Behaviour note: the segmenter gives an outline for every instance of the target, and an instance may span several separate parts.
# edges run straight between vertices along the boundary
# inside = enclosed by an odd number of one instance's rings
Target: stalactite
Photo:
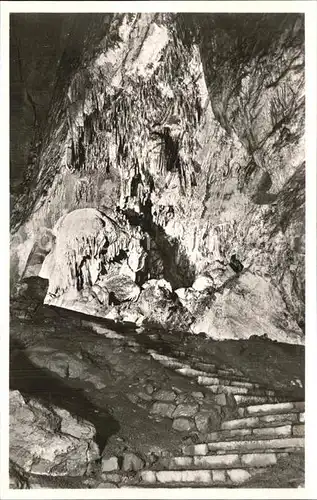
[[[183,131],[175,143],[175,160],[179,163],[180,188],[185,195],[190,185],[189,180],[193,171],[192,158],[195,153],[195,144],[193,140],[194,130],[197,124],[197,113],[198,91],[192,77],[187,69],[192,54],[173,34],[173,40],[167,45],[162,54],[162,61],[147,82],[139,77],[126,83],[134,89],[129,93],[122,91],[112,95],[106,92],[101,82],[97,79],[98,89],[91,95],[86,91],[86,99],[90,99],[91,105],[95,110],[89,116],[85,115],[83,141],[77,133],[79,139],[73,140],[73,165],[78,169],[84,168],[88,170],[99,169],[104,167],[107,172],[112,167],[122,170],[129,170],[131,164],[137,159],[140,165],[147,165],[149,152],[147,148],[151,133],[153,124],[157,123],[163,128],[162,114],[166,122],[173,117],[178,117],[180,127]],[[72,100],[82,93],[83,83],[81,79],[75,79],[70,92]],[[150,189],[145,187],[146,181],[142,181],[144,187],[139,188],[136,199],[141,206],[145,203]],[[114,136],[114,143],[116,144],[115,163],[107,145],[109,141],[107,137],[108,132]],[[161,92],[157,83],[163,81],[173,89],[174,98]],[[161,152],[159,158],[158,168],[162,172],[167,160]],[[76,159],[80,154],[81,142],[86,145],[86,158]],[[128,186],[122,190],[127,193],[131,192],[131,174],[127,179]],[[98,94],[102,95],[104,104],[102,110],[98,104]],[[181,149],[183,153],[183,160],[176,159]],[[184,84],[185,75],[192,84],[188,86]]]

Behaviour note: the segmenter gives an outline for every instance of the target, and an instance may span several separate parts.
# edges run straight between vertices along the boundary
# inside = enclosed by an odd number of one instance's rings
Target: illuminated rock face
[[[132,227],[126,222],[120,226],[119,215],[116,221],[98,210],[91,208],[86,208],[73,211],[59,219],[53,230],[53,242],[51,251],[44,260],[39,276],[49,281],[46,303],[55,305],[62,304],[67,307],[67,301],[87,301],[96,299],[106,308],[109,301],[109,293],[113,293],[120,302],[137,298],[139,288],[135,283],[137,276],[145,266],[147,253],[144,248],[144,241],[145,236],[139,228]],[[120,284],[115,285],[116,279]]]
[[[100,253],[106,243],[107,228],[105,226],[106,219],[102,219],[100,214],[95,209],[82,209],[70,213],[60,219],[57,223],[53,230],[55,238],[52,250],[45,259],[39,276],[49,280],[49,286],[48,293],[57,296],[64,292],[71,287],[75,287],[79,289],[95,283],[100,263]],[[111,241],[111,230],[113,227],[108,224],[109,241]]]
[[[191,331],[196,334],[203,332],[213,339],[221,340],[222,338],[247,339],[253,335],[266,336],[272,340],[295,344],[303,344],[303,333],[289,313],[278,290],[262,277],[256,276],[246,271],[229,287],[222,294],[216,292],[214,300],[197,316],[195,321],[191,326]]]
[[[32,189],[24,193],[14,209],[11,252],[13,281],[17,282],[25,270],[39,272],[29,258],[45,227],[54,231],[53,248],[42,265],[41,276],[51,276],[47,300],[68,306],[71,301],[85,300],[85,311],[94,315],[110,291],[91,290],[94,285],[100,287],[100,276],[127,276],[126,300],[136,299],[139,285],[149,278],[169,280],[174,290],[190,288],[201,275],[217,291],[216,308],[209,318],[219,310],[224,317],[229,307],[231,318],[237,318],[244,307],[245,318],[250,318],[250,308],[224,294],[227,284],[247,272],[260,281],[259,300],[270,303],[263,291],[270,290],[270,297],[277,296],[281,314],[274,312],[274,320],[280,332],[285,328],[294,329],[296,339],[304,324],[304,208],[305,196],[303,19],[299,16],[259,17],[225,19],[216,15],[207,20],[212,29],[205,29],[203,17],[197,18],[198,39],[192,36],[176,14],[119,14],[114,16],[100,40],[90,47],[88,40],[79,63],[67,78],[60,77],[57,96],[53,104]],[[218,338],[222,335],[232,338],[235,320],[224,328],[215,320],[207,330]],[[194,297],[200,286],[198,280],[190,293],[185,294],[191,311],[196,311]],[[261,323],[258,330],[282,338],[281,334]],[[208,307],[213,310],[213,297]],[[144,236],[136,235],[138,228]]]

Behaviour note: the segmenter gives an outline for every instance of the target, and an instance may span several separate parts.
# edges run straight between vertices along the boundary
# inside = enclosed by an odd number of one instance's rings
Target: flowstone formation
[[[304,343],[304,210],[305,192],[304,171],[304,56],[303,17],[298,15],[211,15],[209,29],[203,15],[143,14],[107,14],[97,20],[92,14],[86,21],[87,36],[82,36],[75,63],[68,63],[77,33],[72,33],[69,51],[61,62],[47,127],[43,135],[37,163],[28,174],[30,178],[12,210],[11,273],[13,293],[22,276],[39,274],[50,281],[46,303],[140,324],[145,320],[169,328],[184,328],[216,338],[248,338],[252,335],[266,335],[272,339],[293,343]],[[44,232],[52,235],[50,253],[40,245]]]
[[[84,208],[76,210],[60,218],[53,230],[53,242],[51,251],[44,260],[39,276],[49,281],[49,286],[45,303],[55,305],[71,307],[71,303],[90,302],[89,307],[101,305],[108,305],[111,293],[119,300],[136,300],[139,294],[139,288],[135,282],[138,278],[138,273],[145,270],[146,250],[146,241],[139,228],[132,228],[127,222],[122,228],[119,217],[115,220],[95,209]]]

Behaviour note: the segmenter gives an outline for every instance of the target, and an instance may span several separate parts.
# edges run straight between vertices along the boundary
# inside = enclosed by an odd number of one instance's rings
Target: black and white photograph
[[[197,495],[201,489],[236,491],[248,489],[269,490],[305,491],[305,337],[308,330],[305,291],[307,157],[305,17],[304,9],[276,12],[211,11],[201,11],[183,12],[182,2],[163,2],[165,9],[155,10],[155,2],[138,2],[151,5],[150,9],[111,9],[112,2],[99,2],[101,11],[83,12],[55,10],[41,13],[41,5],[29,12],[22,6],[9,14],[9,124],[9,165],[9,247],[8,420],[8,475],[11,497],[16,490],[38,490],[46,497],[48,490],[63,490],[88,495],[87,490],[104,490],[104,498],[138,489],[150,492],[188,490]]]

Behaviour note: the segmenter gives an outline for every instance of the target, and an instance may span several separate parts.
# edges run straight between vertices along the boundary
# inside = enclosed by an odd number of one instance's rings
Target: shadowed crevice
[[[94,405],[90,400],[85,397],[83,389],[76,389],[68,385],[58,377],[53,375],[47,370],[37,367],[29,360],[24,352],[23,347],[17,340],[11,340],[10,345],[11,350],[10,363],[10,390],[19,390],[24,397],[29,398],[34,398],[49,407],[53,405],[57,406],[66,410],[75,416],[89,421],[96,427],[96,440],[101,453],[107,443],[108,439],[119,431],[120,427],[117,421],[104,407],[100,408]]]

